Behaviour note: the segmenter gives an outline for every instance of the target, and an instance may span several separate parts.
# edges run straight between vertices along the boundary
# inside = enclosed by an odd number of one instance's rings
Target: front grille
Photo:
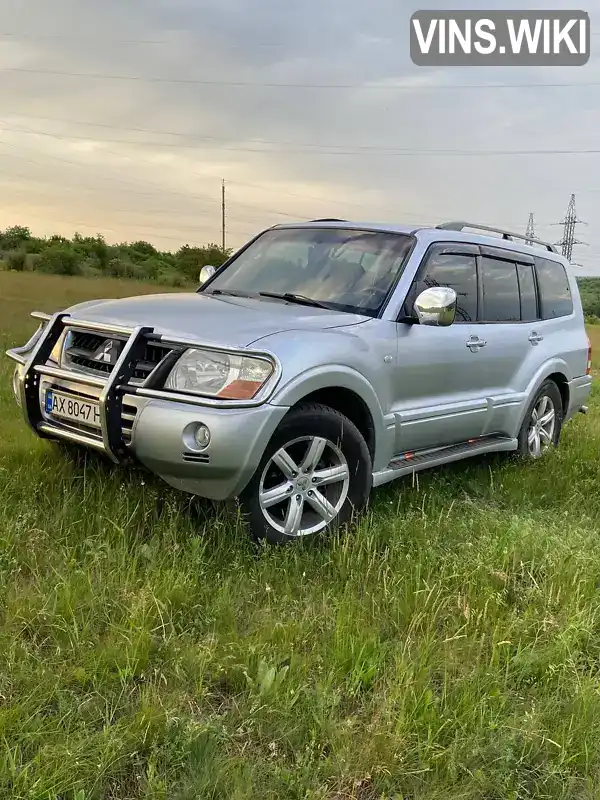
[[[85,372],[105,376],[110,374],[127,340],[119,337],[112,337],[102,334],[71,330],[67,340],[64,352],[65,365],[80,369]],[[141,384],[172,349],[168,346],[152,342],[146,342],[141,357],[138,361],[132,377],[132,382]]]

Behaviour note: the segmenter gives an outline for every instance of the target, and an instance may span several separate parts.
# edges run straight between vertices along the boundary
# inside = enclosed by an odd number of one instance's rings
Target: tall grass
[[[10,395],[11,364],[2,357],[0,391],[0,798],[88,800],[294,798],[308,800],[572,798],[598,798],[600,761],[600,534],[598,403],[566,428],[562,448],[542,463],[522,467],[503,457],[461,463],[377,490],[368,513],[349,536],[290,550],[252,549],[233,508],[211,509],[171,490],[143,472],[113,469],[94,458],[78,468],[24,428]],[[51,311],[90,295],[117,296],[141,291],[138,285],[61,278],[0,272],[1,349],[24,340],[34,327],[26,313],[35,307]]]

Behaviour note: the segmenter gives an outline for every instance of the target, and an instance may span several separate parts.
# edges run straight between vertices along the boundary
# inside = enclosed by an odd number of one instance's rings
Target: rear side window
[[[538,319],[537,299],[533,269],[533,265],[517,264],[517,271],[519,282],[521,305],[521,320],[525,322],[530,322]]]
[[[419,279],[414,298],[415,300],[417,294],[428,288],[440,286],[454,289],[457,296],[457,304],[456,323],[475,322],[477,319],[478,299],[476,258],[472,255],[465,254],[433,253],[427,260],[424,271]]]
[[[519,290],[519,283],[517,275],[517,267],[516,263],[485,257],[481,258],[481,264],[483,291],[483,320],[487,322],[519,322],[521,318],[521,304]]]
[[[573,301],[570,287],[565,267],[559,262],[542,258],[536,258],[536,269],[541,305],[541,314],[543,319],[551,319],[570,315],[573,311]]]

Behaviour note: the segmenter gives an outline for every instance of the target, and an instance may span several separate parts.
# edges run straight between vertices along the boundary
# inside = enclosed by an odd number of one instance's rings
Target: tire
[[[541,458],[550,450],[558,446],[561,434],[564,414],[562,396],[557,386],[553,381],[549,380],[542,385],[529,406],[518,436],[518,448],[516,454],[521,459],[528,460]],[[555,413],[552,421],[548,418],[552,410]],[[542,419],[548,419],[547,424],[539,425]]]
[[[272,436],[257,470],[239,498],[242,511],[254,539],[259,542],[265,540],[274,544],[286,544],[294,541],[312,539],[324,532],[336,529],[348,522],[354,512],[360,511],[366,505],[372,486],[372,462],[366,442],[356,426],[345,416],[329,407],[321,404],[302,404],[288,413]]]

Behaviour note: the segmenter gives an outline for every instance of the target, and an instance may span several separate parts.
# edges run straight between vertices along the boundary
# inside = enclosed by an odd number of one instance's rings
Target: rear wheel
[[[518,438],[519,444],[517,454],[523,459],[538,459],[542,457],[551,449],[558,446],[562,429],[563,417],[563,408],[562,397],[556,384],[552,381],[546,381],[538,391],[527,412]]]
[[[365,440],[352,422],[340,413],[326,406],[317,404],[305,404],[291,411],[276,430],[252,479],[239,499],[254,539],[280,544],[314,537],[322,532],[336,528],[348,521],[354,511],[360,510],[366,503],[371,489],[372,471],[370,455]]]

